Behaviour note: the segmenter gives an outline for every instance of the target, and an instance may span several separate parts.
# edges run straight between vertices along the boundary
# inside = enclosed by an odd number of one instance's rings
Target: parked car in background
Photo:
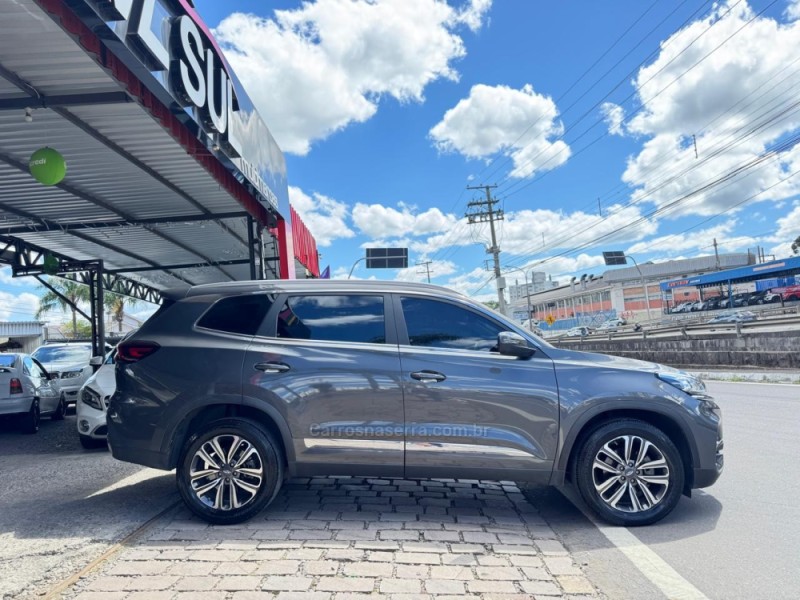
[[[623,319],[609,319],[599,325],[595,330],[597,332],[604,332],[617,331],[621,327],[625,326],[628,323]]]
[[[688,309],[692,312],[695,312],[705,310],[707,306],[707,302],[703,300],[699,300],[691,304],[690,308]]]
[[[753,321],[757,319],[757,315],[750,311],[726,311],[717,315],[708,321],[709,324],[726,323],[739,323]]]
[[[79,399],[76,406],[76,424],[81,444],[85,449],[92,449],[106,446],[107,431],[106,418],[108,403],[116,388],[114,364],[114,356],[116,349],[109,352],[98,369],[86,382],[81,388],[79,394]],[[99,357],[93,357],[93,361]]]
[[[671,313],[681,313],[690,312],[691,308],[694,303],[692,302],[684,302],[679,304],[672,308]]]
[[[565,333],[566,337],[584,337],[590,335],[593,331],[588,327],[584,326],[575,327],[570,329]]]
[[[706,310],[715,310],[727,307],[728,299],[726,296],[714,296],[706,299]]]
[[[733,307],[739,307],[748,306],[749,300],[751,293],[738,293],[733,296]]]
[[[57,381],[52,379],[43,366],[29,355],[21,353],[0,353],[0,416],[14,415],[21,430],[26,433],[35,433],[39,430],[40,416],[49,416],[54,420],[64,420],[66,406],[58,391]]]
[[[763,304],[780,303],[782,298],[780,291],[776,289],[770,289],[764,296],[763,300]]]
[[[786,302],[796,301],[800,300],[800,285],[793,285],[785,288],[782,291],[783,300]]]
[[[79,390],[92,374],[94,369],[89,365],[92,354],[92,345],[87,343],[48,343],[38,348],[32,353],[32,357],[39,361],[52,376],[58,379],[60,394],[66,404],[73,404],[77,402]]]
[[[108,440],[114,458],[166,470],[176,469],[176,486],[189,509],[207,522],[231,525],[255,516],[275,498],[285,475],[301,477],[336,475],[509,480],[558,485],[573,483],[591,510],[608,522],[627,526],[652,524],[671,512],[682,494],[714,484],[723,470],[721,413],[700,380],[690,374],[656,364],[554,347],[476,301],[438,286],[388,281],[282,280],[203,285],[162,294],[163,306],[131,337],[117,346],[116,389],[108,409]]]
[[[764,300],[768,293],[770,293],[770,290],[761,290],[750,294],[747,300],[747,305],[760,305],[764,303]]]

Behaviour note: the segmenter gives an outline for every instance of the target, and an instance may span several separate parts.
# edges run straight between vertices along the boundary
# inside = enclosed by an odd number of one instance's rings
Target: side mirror
[[[513,332],[502,332],[498,334],[498,342],[497,344],[498,352],[503,355],[515,356],[521,358],[528,358],[534,354],[536,350],[530,346],[527,340],[518,334]]]
[[[90,358],[89,365],[95,367],[97,367],[102,366],[104,358],[105,357],[99,356],[94,356]]]

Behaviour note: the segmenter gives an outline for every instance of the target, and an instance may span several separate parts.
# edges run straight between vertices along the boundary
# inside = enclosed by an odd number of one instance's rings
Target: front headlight
[[[79,377],[82,373],[82,369],[77,371],[68,371],[62,372],[61,377],[61,379],[68,379],[75,378]]]
[[[703,397],[707,395],[706,387],[702,380],[695,376],[679,371],[674,372],[659,372],[655,374],[658,378],[690,395]]]
[[[82,402],[93,408],[97,410],[103,410],[100,396],[93,391],[89,388],[84,388],[81,394],[81,398]]]

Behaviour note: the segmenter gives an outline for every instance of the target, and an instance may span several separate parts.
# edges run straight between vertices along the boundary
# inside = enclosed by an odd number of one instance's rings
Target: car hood
[[[115,375],[115,364],[107,365],[103,364],[87,381],[85,386],[90,387],[96,391],[103,397],[112,395],[115,391],[116,386]]]
[[[548,355],[555,361],[567,361],[575,363],[580,363],[594,367],[608,367],[606,368],[643,372],[681,372],[677,369],[658,363],[603,354],[555,348],[556,349],[548,349]]]

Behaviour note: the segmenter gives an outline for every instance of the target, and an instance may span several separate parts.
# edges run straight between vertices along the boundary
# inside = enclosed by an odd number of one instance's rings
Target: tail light
[[[16,378],[12,378],[10,381],[10,394],[23,394],[23,388],[20,379]]]
[[[157,343],[145,341],[130,341],[119,344],[117,349],[116,360],[123,363],[134,363],[151,355],[157,351],[160,347]]]

